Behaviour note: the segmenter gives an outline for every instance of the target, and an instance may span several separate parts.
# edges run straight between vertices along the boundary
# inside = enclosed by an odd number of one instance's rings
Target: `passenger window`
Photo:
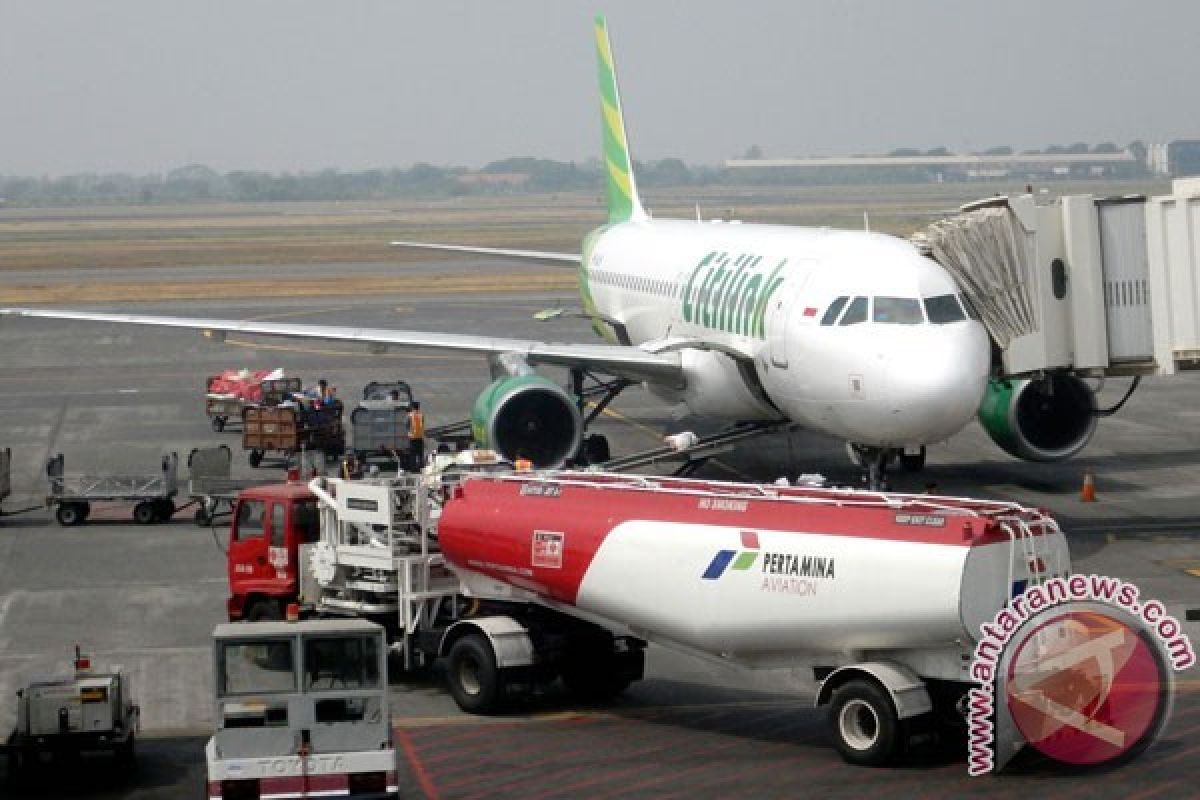
[[[930,322],[934,324],[944,324],[964,320],[965,316],[956,296],[952,294],[924,298],[925,310]]]
[[[839,325],[843,326],[856,324],[865,322],[868,317],[868,298],[864,297],[855,297],[849,304],[844,314],[840,320]]]
[[[241,541],[256,538],[262,538],[264,534],[264,529],[263,519],[265,510],[263,501],[257,500],[246,500],[239,505],[238,515],[237,538]]]
[[[832,326],[849,299],[848,296],[838,296],[830,305],[819,323],[823,326]]]
[[[878,323],[891,324],[922,324],[924,320],[919,302],[914,298],[884,297],[875,297],[874,302],[874,309],[873,320]]]
[[[284,506],[280,503],[276,503],[272,505],[271,522],[270,545],[273,547],[285,547],[285,518]]]

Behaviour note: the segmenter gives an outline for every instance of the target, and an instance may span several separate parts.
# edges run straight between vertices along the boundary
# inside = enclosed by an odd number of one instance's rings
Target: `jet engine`
[[[472,412],[472,433],[477,444],[495,450],[512,461],[522,454],[538,467],[558,467],[578,451],[582,434],[582,420],[576,403],[566,390],[541,375],[530,373],[505,376],[494,381],[476,399]]]
[[[1076,454],[1086,446],[1094,432],[1097,420],[1095,395],[1092,389],[1076,376],[1056,374],[1038,380],[990,380],[978,413],[980,422],[996,444],[1011,455],[1028,461],[1047,462],[1063,460]]]

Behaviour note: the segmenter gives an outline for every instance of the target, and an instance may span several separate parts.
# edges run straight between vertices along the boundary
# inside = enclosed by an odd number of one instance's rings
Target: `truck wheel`
[[[833,733],[835,747],[848,763],[865,766],[881,766],[887,764],[895,755],[898,750],[900,722],[890,699],[884,690],[872,681],[858,679],[847,682],[833,693],[828,714],[828,721]]]
[[[263,451],[255,450],[251,450],[248,457],[249,465],[253,468],[257,468],[261,464],[264,455]]]
[[[253,602],[245,616],[246,621],[256,622],[259,621],[275,621],[282,620],[283,616],[278,603],[273,600],[267,599],[260,599]]]
[[[78,525],[82,523],[86,517],[82,504],[70,503],[65,503],[58,506],[55,513],[56,519],[61,526],[68,527]]]
[[[490,643],[481,634],[468,634],[456,641],[450,650],[448,659],[447,680],[452,695],[460,709],[469,713],[480,714],[491,714],[499,710],[503,693],[503,684]]]
[[[158,518],[159,513],[156,501],[143,501],[134,506],[133,513],[133,518],[136,523],[145,525],[154,523]]]
[[[164,498],[155,502],[156,510],[156,521],[162,523],[169,522],[176,510],[173,501],[167,498]]]
[[[226,422],[225,418],[216,416],[211,419],[211,427],[214,432],[220,433],[224,430]]]

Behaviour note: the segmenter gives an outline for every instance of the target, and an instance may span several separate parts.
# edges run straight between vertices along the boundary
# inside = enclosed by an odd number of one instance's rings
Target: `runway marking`
[[[140,390],[136,388],[121,388],[116,390],[118,394],[136,394],[140,392]]]
[[[260,321],[274,319],[278,319],[302,316],[307,316],[326,313],[332,313],[352,310],[351,306],[311,309],[305,309],[261,315],[245,318],[250,321]]]
[[[438,800],[439,795],[432,780],[424,767],[409,735],[404,729],[398,729],[396,733],[406,757],[416,777],[422,791],[428,800]]]
[[[420,717],[393,717],[393,725],[402,728],[418,728],[442,725],[468,725],[525,724],[579,720],[584,719],[620,719],[645,713],[695,712],[717,710],[721,711],[745,709],[793,708],[812,709],[812,701],[804,699],[780,699],[776,700],[737,700],[720,702],[633,706],[619,709],[601,710],[588,709],[542,712],[490,721],[486,718],[467,715],[440,715]]]

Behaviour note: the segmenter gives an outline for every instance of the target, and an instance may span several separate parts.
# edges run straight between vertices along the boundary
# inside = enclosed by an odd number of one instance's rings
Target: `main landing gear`
[[[571,368],[569,390],[575,396],[582,419],[583,435],[580,450],[573,461],[582,466],[601,464],[610,460],[611,452],[607,438],[601,434],[587,434],[587,429],[591,424],[624,389],[630,386],[633,382],[620,378],[609,380],[602,380],[595,375],[580,368]],[[586,407],[587,401],[597,397],[590,412]]]
[[[918,472],[924,469],[927,449],[923,446],[911,448],[886,448],[847,443],[847,451],[851,461],[863,470],[862,481],[868,489],[876,491],[887,491],[891,488],[887,477],[889,468],[898,462],[901,468],[906,472]]]

